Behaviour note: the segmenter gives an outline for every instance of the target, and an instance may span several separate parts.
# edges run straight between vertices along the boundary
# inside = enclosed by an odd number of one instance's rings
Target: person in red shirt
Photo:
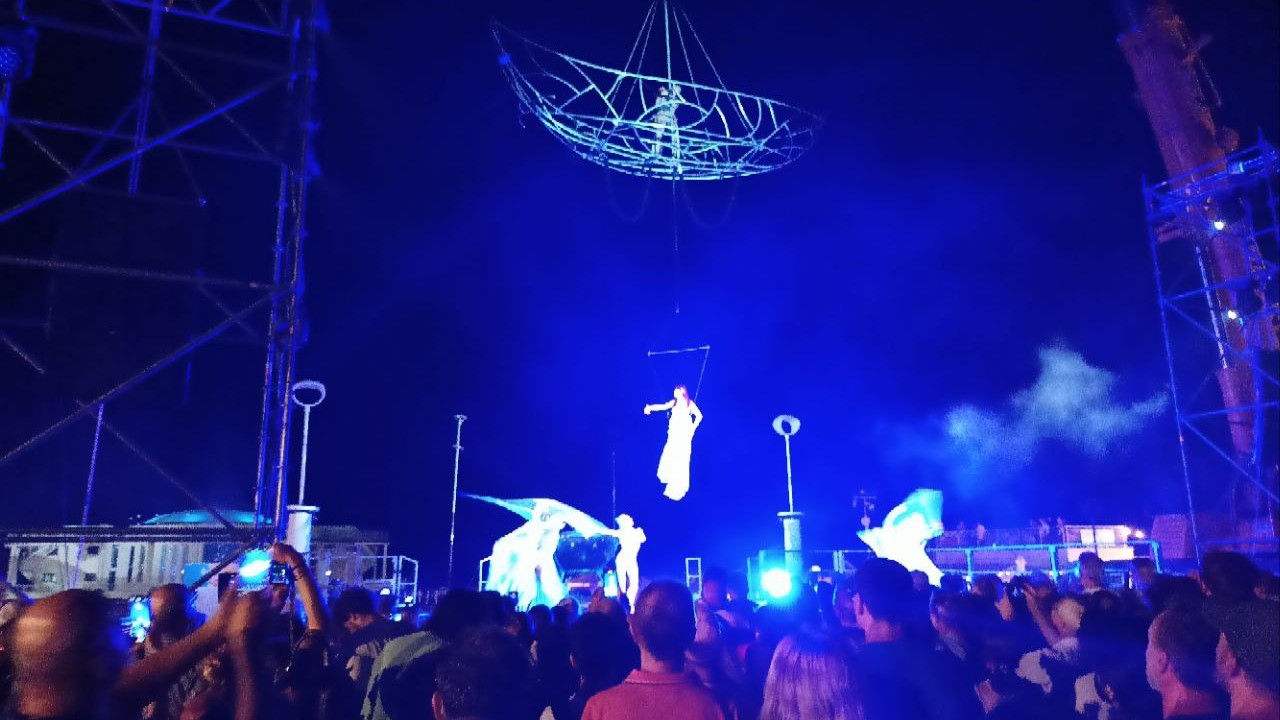
[[[673,581],[657,581],[641,591],[630,619],[631,632],[640,650],[641,658],[640,669],[632,672],[621,685],[597,694],[587,702],[582,720],[652,720],[656,718],[680,718],[684,720],[726,720],[713,695],[692,674],[684,672],[685,653],[692,646],[696,630],[692,595],[686,587]]]

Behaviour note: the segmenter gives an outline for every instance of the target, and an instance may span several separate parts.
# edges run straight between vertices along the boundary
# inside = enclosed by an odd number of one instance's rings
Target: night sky
[[[1141,201],[1141,180],[1164,175],[1154,140],[1115,40],[1119,28],[1107,2],[863,3],[690,0],[685,7],[729,87],[791,102],[825,119],[815,148],[793,165],[765,176],[691,186],[673,202],[670,185],[614,175],[574,156],[519,108],[497,65],[490,18],[556,49],[607,65],[621,65],[645,11],[645,3],[339,1],[332,2],[320,73],[318,160],[323,173],[311,186],[311,234],[306,258],[309,343],[299,357],[300,374],[326,382],[330,397],[313,415],[308,500],[322,506],[322,521],[389,530],[396,549],[424,560],[428,586],[440,581],[447,546],[455,413],[463,413],[462,490],[505,497],[555,497],[607,521],[615,476],[619,510],[633,515],[651,539],[640,559],[647,574],[675,574],[686,555],[732,565],[781,539],[775,512],[787,509],[783,443],[769,425],[776,414],[794,414],[804,425],[793,441],[796,496],[811,547],[855,547],[859,488],[881,495],[881,513],[919,485],[945,492],[944,521],[1018,527],[1034,516],[1137,523],[1183,508],[1171,414],[1152,411],[1100,452],[1050,436],[1019,459],[975,459],[948,439],[945,428],[959,406],[1017,423],[1011,396],[1038,383],[1042,349],[1054,348],[1111,375],[1107,401],[1128,409],[1164,392],[1168,383]],[[1192,30],[1215,36],[1204,55],[1224,102],[1216,117],[1246,137],[1280,138],[1280,58],[1275,1],[1178,2]],[[646,351],[705,344],[712,348],[698,400],[707,418],[694,443],[692,491],[680,504],[665,500],[654,474],[666,420],[640,414],[643,404],[667,400],[673,383],[696,383],[697,360],[648,360]],[[206,441],[177,448],[185,473],[224,505],[247,505],[256,428],[248,414],[218,419],[232,459]],[[459,510],[460,580],[515,516],[463,500]],[[83,488],[71,487],[41,506],[0,502],[0,527],[76,519]],[[107,523],[190,505],[180,497],[103,492],[93,519]],[[253,374],[208,363],[195,370],[253,389]],[[2,484],[39,476],[36,460],[0,469]],[[163,428],[143,417],[138,434],[163,437]],[[672,222],[680,232],[679,274],[673,265]]]

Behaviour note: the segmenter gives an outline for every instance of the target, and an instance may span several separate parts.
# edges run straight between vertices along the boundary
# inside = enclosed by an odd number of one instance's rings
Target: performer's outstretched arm
[[[653,412],[669,410],[673,408],[675,403],[674,399],[662,404],[650,404],[645,406],[643,413],[647,415]]]
[[[695,431],[701,423],[703,419],[703,415],[697,405],[691,399],[689,403],[690,412],[693,417],[693,430]]]

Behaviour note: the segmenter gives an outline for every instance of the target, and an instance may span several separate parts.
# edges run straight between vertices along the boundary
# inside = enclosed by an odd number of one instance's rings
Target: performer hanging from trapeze
[[[665,486],[664,495],[675,501],[681,500],[688,493],[690,482],[691,443],[694,433],[703,420],[703,416],[697,405],[689,396],[687,388],[681,384],[674,388],[673,399],[665,403],[646,405],[643,412],[648,415],[656,411],[670,411],[667,438],[660,459],[656,475]]]

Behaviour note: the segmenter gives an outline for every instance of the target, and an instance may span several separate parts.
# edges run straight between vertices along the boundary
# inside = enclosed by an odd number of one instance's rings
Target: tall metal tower
[[[1254,550],[1253,539],[1263,536],[1274,547],[1277,515],[1277,445],[1280,441],[1280,359],[1280,310],[1277,284],[1280,256],[1277,252],[1277,174],[1280,164],[1276,150],[1260,139],[1259,146],[1238,152],[1239,135],[1214,123],[1213,112],[1221,103],[1199,54],[1208,40],[1194,38],[1169,3],[1162,0],[1120,2],[1125,29],[1117,41],[1134,73],[1139,98],[1154,130],[1169,179],[1144,190],[1193,539],[1197,554],[1206,543],[1226,543]]]
[[[58,469],[77,455],[74,429],[100,417],[104,454],[129,459],[112,474],[97,466],[99,493],[135,470],[166,480],[222,520],[228,538],[249,543],[277,536],[283,526],[289,472],[290,404],[296,354],[303,340],[303,260],[309,180],[314,173],[312,113],[321,0],[9,0],[0,3],[0,57],[18,60],[0,66],[0,354],[7,421],[0,424],[0,494],[21,484],[65,479]],[[248,538],[205,501],[203,489],[238,482],[261,519]],[[183,472],[173,470],[170,448],[187,421],[204,413],[194,395],[224,399],[228,427],[194,426],[186,452],[198,456]],[[235,437],[245,452],[223,458],[226,437]]]

